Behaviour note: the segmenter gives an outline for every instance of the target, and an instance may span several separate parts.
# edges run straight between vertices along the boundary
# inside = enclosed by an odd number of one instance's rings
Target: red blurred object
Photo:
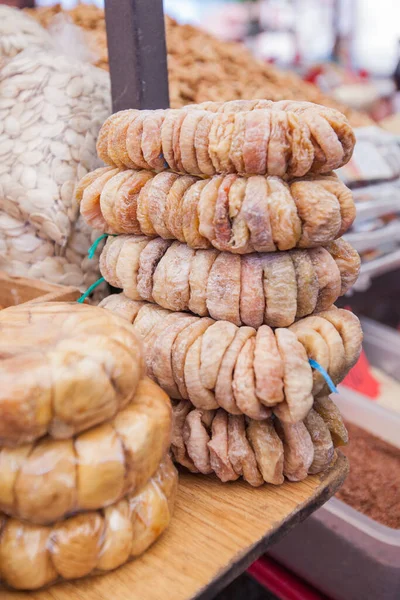
[[[380,384],[371,373],[370,364],[364,350],[362,350],[361,354],[355,366],[351,370],[342,382],[343,385],[360,393],[372,399],[376,399],[380,393]],[[353,312],[350,306],[348,305],[344,307],[348,311]]]
[[[380,393],[380,385],[371,372],[369,362],[363,350],[356,364],[351,370],[342,382],[343,385],[356,391],[372,399],[376,399]]]
[[[264,556],[249,567],[247,571],[258,583],[271,592],[280,600],[329,600],[326,596],[320,593],[305,582],[268,557]]]
[[[324,71],[323,67],[321,66],[316,66],[311,68],[310,68],[306,75],[305,74],[304,80],[309,82],[312,83],[316,83],[318,79],[318,78]]]

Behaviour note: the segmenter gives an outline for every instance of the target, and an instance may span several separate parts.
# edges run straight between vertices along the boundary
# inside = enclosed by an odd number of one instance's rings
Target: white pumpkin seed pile
[[[9,57],[13,57],[28,47],[36,46],[43,48],[50,48],[52,45],[51,37],[47,31],[43,28],[33,19],[23,12],[7,6],[0,5],[0,56]]]
[[[78,218],[78,211],[74,199],[74,187],[79,179],[98,165],[95,144],[100,127],[110,112],[110,86],[108,74],[88,64],[71,60],[68,56],[41,49],[31,48],[2,63],[0,70],[0,269],[23,276],[38,276],[46,280],[85,288],[98,278],[97,261],[89,262],[86,257],[88,247],[97,234],[90,231]],[[0,22],[0,37],[3,41],[2,26]]]

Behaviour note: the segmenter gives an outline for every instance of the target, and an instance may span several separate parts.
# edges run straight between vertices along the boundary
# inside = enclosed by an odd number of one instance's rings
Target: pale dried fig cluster
[[[277,176],[291,179],[311,174],[326,174],[346,164],[351,157],[355,142],[354,133],[347,120],[339,111],[304,102],[285,101],[275,102],[266,100],[244,101],[222,103],[211,102],[180,109],[149,111],[127,110],[110,116],[101,129],[97,144],[98,155],[107,164],[121,168],[145,169],[159,171],[170,169],[177,173],[212,176],[217,173],[230,173]]]
[[[98,164],[95,149],[96,138],[101,124],[109,112],[109,81],[107,75],[100,70],[51,51],[31,47],[1,64],[0,75],[0,269],[16,275],[41,277],[50,281],[85,288],[97,278],[96,267],[86,262],[85,258],[92,234],[80,218],[74,199],[74,189],[77,181]]]
[[[167,526],[171,517],[177,483],[176,472],[167,453],[170,445],[172,418],[169,398],[154,382],[144,376],[141,348],[130,326],[122,319],[96,307],[77,304],[47,303],[17,306],[0,312],[0,371],[2,383],[0,399],[0,582],[18,589],[36,589],[62,579],[72,579],[113,569],[145,551]]]
[[[238,325],[248,325],[256,328],[263,324],[273,327],[287,327],[297,319],[327,309],[352,286],[358,276],[360,261],[358,254],[348,243],[340,239],[323,247],[306,250],[245,255],[241,256],[212,249],[195,250],[180,242],[173,242],[159,238],[151,239],[144,236],[119,235],[115,237],[109,237],[100,257],[100,270],[105,279],[116,288],[121,288],[126,296],[133,300],[146,300],[173,311],[189,311],[201,316],[209,316],[216,320],[225,320]]]
[[[182,312],[172,312],[149,303],[130,300],[123,294],[114,294],[105,299],[99,304],[131,322],[135,332],[143,342],[147,374],[159,384],[172,398],[187,400],[197,408],[207,410],[221,407],[231,414],[243,414],[253,419],[262,420],[274,413],[283,421],[293,423],[304,420],[312,406],[314,395],[326,395],[329,391],[321,374],[310,367],[309,358],[320,362],[336,385],[342,380],[358,359],[361,349],[362,334],[359,321],[353,313],[334,307],[315,316],[305,317],[290,327],[273,329],[266,325],[255,328],[243,326],[239,327],[227,321],[219,321]]]
[[[300,481],[310,474],[317,474],[328,468],[334,458],[336,447],[347,443],[347,431],[337,407],[329,397],[322,397],[315,400],[312,408],[304,420],[296,423],[288,423],[273,416],[261,421],[249,419],[242,415],[232,415],[221,409],[215,410],[201,410],[184,401],[173,402],[173,431],[171,448],[174,460],[194,473],[210,474],[214,472],[222,482],[233,481],[240,477],[256,488],[265,482],[276,485],[282,484],[285,477],[291,481]]]
[[[62,580],[78,579],[90,575],[103,574],[114,569],[139,556],[161,535],[168,526],[172,515],[177,487],[177,474],[171,460],[167,455],[152,478],[135,494],[129,494],[121,500],[101,510],[84,512],[48,526],[38,526],[0,514],[0,581],[11,588],[35,590]]]
[[[168,172],[154,173],[144,170],[121,170],[111,167],[104,167],[90,173],[81,180],[76,190],[76,198],[80,204],[82,216],[91,227],[107,233],[146,235],[151,237],[158,236],[164,239],[176,239],[195,249],[201,249],[213,246],[219,250],[240,254],[317,247],[328,243],[344,234],[351,226],[355,217],[355,207],[351,192],[334,174],[309,177],[287,183],[277,177],[251,176],[247,178],[234,174],[214,176],[208,179]]]
[[[101,128],[97,144],[98,155],[109,165],[86,175],[77,186],[76,197],[87,224],[103,231],[108,238],[99,262],[104,279],[124,293],[106,298],[100,305],[129,320],[144,345],[147,374],[176,401],[180,431],[174,450],[176,460],[202,473],[215,472],[223,482],[243,475],[251,484],[282,483],[285,476],[296,481],[327,468],[335,453],[328,425],[316,411],[314,403],[327,396],[357,362],[361,349],[362,334],[358,318],[348,311],[335,308],[334,301],[349,290],[357,278],[361,262],[356,251],[341,238],[356,217],[352,194],[331,171],[350,160],[355,138],[346,118],[336,111],[305,102],[256,100],[225,102],[208,102],[178,110],[128,110],[110,116]]]

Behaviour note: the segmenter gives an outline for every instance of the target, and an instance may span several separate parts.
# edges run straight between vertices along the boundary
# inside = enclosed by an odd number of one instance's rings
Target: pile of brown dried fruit
[[[264,98],[276,101],[284,99],[306,100],[338,109],[348,117],[353,127],[371,125],[372,121],[367,115],[353,110],[322,93],[318,87],[304,81],[295,73],[282,71],[276,67],[258,60],[241,44],[222,41],[193,26],[179,24],[167,16],[166,26],[171,107],[176,108],[193,103],[199,103],[207,100],[224,101],[239,99]],[[106,31],[103,11],[92,5],[81,4],[66,13],[76,24],[87,30],[88,44],[97,54],[97,66],[108,69]],[[50,24],[52,18],[63,10],[59,4],[54,6],[35,9],[28,11],[46,27]]]

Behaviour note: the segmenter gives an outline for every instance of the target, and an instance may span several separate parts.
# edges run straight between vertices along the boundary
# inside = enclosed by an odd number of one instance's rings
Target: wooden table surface
[[[205,600],[211,598],[241,573],[269,547],[299,522],[304,519],[331,497],[343,482],[348,470],[347,459],[340,454],[333,468],[322,476],[311,476],[301,483],[287,483],[278,487],[266,485],[256,489],[241,481],[223,485],[215,478],[181,473],[179,490],[174,518],[168,530],[150,550],[138,559],[112,573],[75,582],[56,585],[43,591],[28,593],[0,591],[0,600],[164,600]]]

